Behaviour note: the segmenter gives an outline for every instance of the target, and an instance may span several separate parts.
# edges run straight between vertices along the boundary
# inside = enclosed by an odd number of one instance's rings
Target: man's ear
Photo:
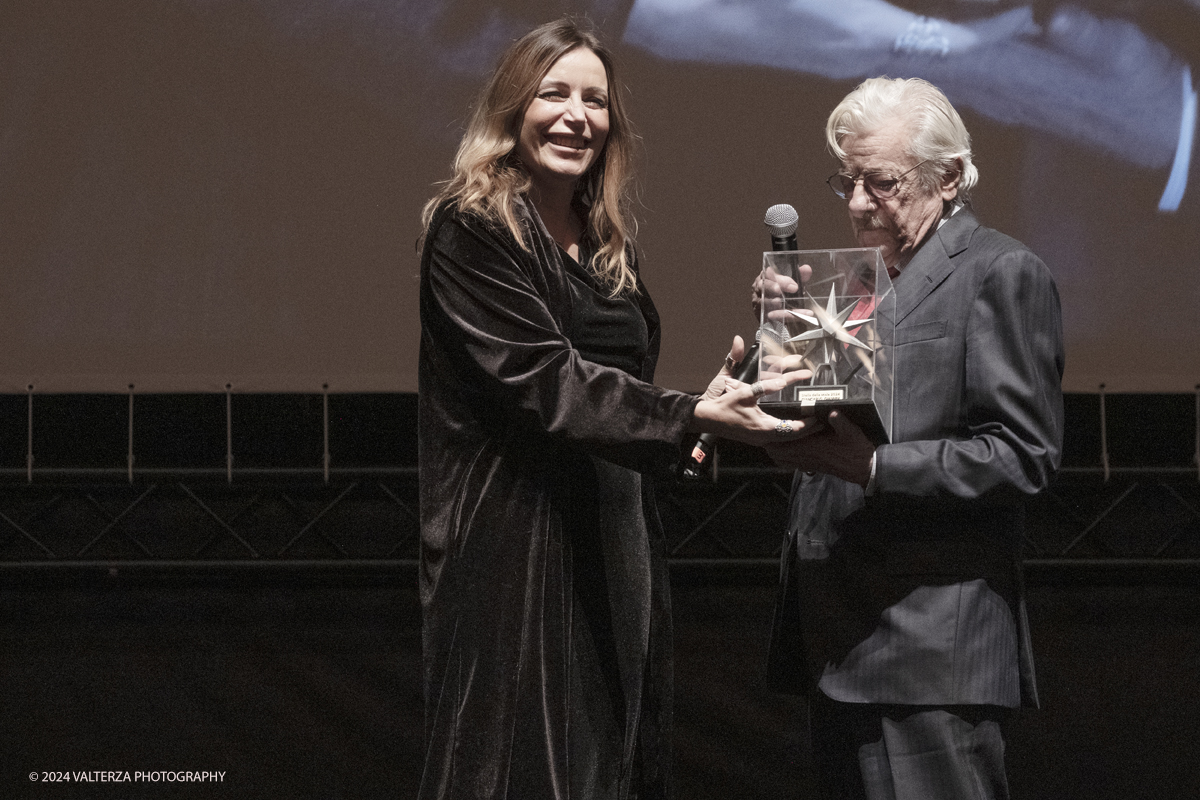
[[[955,199],[958,194],[958,186],[963,173],[963,162],[961,158],[956,158],[954,168],[946,173],[942,180],[940,191],[940,195],[944,201],[950,201]]]

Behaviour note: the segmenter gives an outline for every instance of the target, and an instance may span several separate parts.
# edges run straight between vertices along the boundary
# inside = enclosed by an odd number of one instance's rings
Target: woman
[[[609,55],[593,35],[568,19],[541,26],[515,43],[503,57],[474,111],[446,188],[426,206],[421,276],[421,336],[419,410],[424,668],[427,748],[421,798],[648,798],[668,796],[670,719],[670,615],[661,532],[647,475],[668,470],[687,431],[708,431],[755,444],[789,433],[788,426],[756,409],[756,395],[783,388],[783,379],[749,387],[729,381],[726,367],[702,399],[651,385],[659,341],[658,318],[638,275],[627,208],[631,136]]]

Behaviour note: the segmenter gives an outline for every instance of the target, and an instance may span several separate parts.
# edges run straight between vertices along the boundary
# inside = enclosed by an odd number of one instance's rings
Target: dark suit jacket
[[[984,226],[964,207],[931,236],[896,280],[895,380],[892,443],[876,449],[876,491],[868,498],[860,487],[826,475],[797,474],[793,487],[769,669],[774,684],[783,691],[816,687],[837,701],[905,704],[994,704],[1008,707],[1038,702],[1023,599],[1020,554],[1024,499],[1044,488],[1059,465],[1063,423],[1061,385],[1063,354],[1058,294],[1047,267],[1021,243]]]

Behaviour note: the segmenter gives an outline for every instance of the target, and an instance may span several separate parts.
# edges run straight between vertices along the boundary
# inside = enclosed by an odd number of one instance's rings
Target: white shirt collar
[[[961,200],[955,199],[950,208],[939,221],[938,225],[938,229],[950,219],[955,214],[960,210],[965,207],[965,203]]]

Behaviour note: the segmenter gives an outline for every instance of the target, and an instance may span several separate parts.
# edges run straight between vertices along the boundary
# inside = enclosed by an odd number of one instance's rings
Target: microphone
[[[789,204],[778,204],[769,208],[765,214],[764,223],[770,230],[772,239],[772,251],[789,251],[798,250],[796,235],[799,220],[797,211]]]
[[[770,207],[765,214],[764,223],[770,231],[773,252],[798,250],[796,234],[799,219],[797,211],[790,204],[778,204]],[[717,437],[713,434],[705,433],[700,435],[690,456],[684,464],[682,472],[684,478],[696,480],[701,477],[703,466],[713,451]],[[755,341],[747,350],[732,377],[743,383],[750,383],[756,380],[758,372],[758,360],[761,334],[756,330]]]

